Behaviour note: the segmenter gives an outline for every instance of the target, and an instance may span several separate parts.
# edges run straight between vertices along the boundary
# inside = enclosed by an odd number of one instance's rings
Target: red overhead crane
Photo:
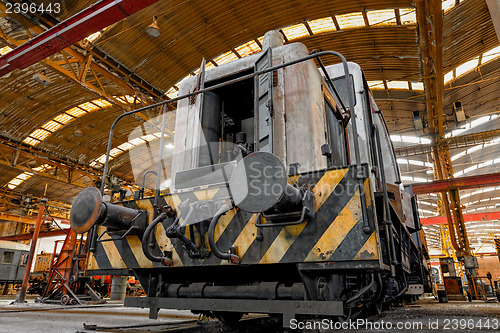
[[[412,190],[414,195],[417,195],[431,193],[437,193],[451,189],[459,189],[461,190],[474,188],[487,187],[491,186],[500,185],[500,173],[494,173],[492,174],[487,174],[474,176],[454,178],[449,179],[437,180],[432,182],[424,183],[416,183],[412,184]]]
[[[16,69],[24,69],[59,51],[60,51],[92,34],[141,10],[158,1],[158,0],[103,0],[78,13],[41,34],[31,39],[0,58],[0,77],[5,75]]]
[[[464,221],[465,222],[488,221],[496,220],[500,220],[500,214],[499,210],[494,212],[464,214],[463,213]],[[437,216],[433,217],[420,218],[421,223],[424,225],[429,225],[444,224],[448,223],[446,216]]]

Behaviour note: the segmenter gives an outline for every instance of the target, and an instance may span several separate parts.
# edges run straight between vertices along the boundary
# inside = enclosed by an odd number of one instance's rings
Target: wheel
[[[63,295],[60,300],[61,304],[65,305],[69,305],[71,300],[70,296],[66,294],[67,295]]]
[[[234,326],[239,322],[243,315],[243,313],[239,312],[232,312],[218,311],[214,311],[213,313],[216,318],[221,321],[225,324],[229,326]]]

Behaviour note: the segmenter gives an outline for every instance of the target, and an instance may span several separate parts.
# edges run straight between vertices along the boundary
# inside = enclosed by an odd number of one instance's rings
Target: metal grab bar
[[[216,213],[212,219],[209,227],[208,234],[208,239],[211,251],[218,258],[231,261],[233,263],[239,263],[240,258],[237,255],[229,253],[224,253],[219,250],[214,239],[215,227],[217,223],[221,216],[225,214],[227,211],[231,209],[231,206],[225,203]]]

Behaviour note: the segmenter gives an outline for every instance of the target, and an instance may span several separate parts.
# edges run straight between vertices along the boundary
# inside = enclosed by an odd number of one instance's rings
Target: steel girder
[[[427,121],[433,144],[432,153],[434,164],[435,180],[453,179],[453,169],[448,145],[444,138],[443,109],[444,80],[443,63],[443,19],[442,2],[438,0],[425,0],[416,2],[420,41],[419,45],[422,53],[422,66],[426,103]],[[441,192],[441,198],[447,217],[451,241],[458,257],[470,256],[472,254],[464,222],[458,189],[450,188]]]

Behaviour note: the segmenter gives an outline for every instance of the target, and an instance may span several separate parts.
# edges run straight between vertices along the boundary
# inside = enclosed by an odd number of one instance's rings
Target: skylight
[[[424,91],[424,89],[423,82],[410,82],[411,84],[412,90]]]
[[[430,182],[433,181],[426,178],[417,177],[409,176],[401,176],[401,180],[405,181],[414,182]]]
[[[335,17],[341,29],[350,29],[364,27],[366,26],[363,16],[364,15],[360,12],[354,12],[352,13],[340,15],[336,15]]]
[[[422,82],[399,81],[395,80],[396,81],[392,81],[386,80],[388,81],[378,80],[375,80],[371,81],[367,81],[368,85],[370,89],[385,89],[384,81],[387,86],[388,89],[394,89],[407,90],[411,88],[413,90],[418,91],[422,91],[424,90]]]
[[[416,19],[416,10],[411,8],[404,8],[399,10],[400,14],[400,18],[402,26],[403,25],[411,25],[416,24],[417,20]]]
[[[393,9],[389,9],[385,10],[376,10],[368,11],[367,14],[368,19],[369,23],[371,26],[376,25],[395,25],[397,24],[395,12]]]
[[[477,67],[497,58],[500,57],[500,45],[488,51],[483,53],[481,57],[476,57],[460,65],[453,70],[445,74],[445,85],[454,79],[455,79],[476,69]]]
[[[500,138],[496,138],[496,139],[490,141],[490,142],[474,146],[461,152],[456,154],[451,157],[451,161],[454,161],[464,156],[483,149],[484,148],[486,148],[500,144]]]
[[[332,17],[325,17],[327,18],[323,18],[309,21],[308,24],[314,34],[318,34],[333,31],[337,30],[336,29]]]
[[[31,178],[34,174],[31,172],[25,171],[14,178],[5,185],[8,189],[13,190],[25,181]],[[38,172],[43,172],[45,171],[53,168],[53,166],[46,164],[40,166],[32,169],[35,171]]]
[[[493,159],[478,163],[472,166],[460,171],[454,173],[454,177],[456,177],[461,176],[465,174],[484,167],[490,166],[496,164],[500,164],[500,158],[496,158],[498,159]]]
[[[428,138],[423,137],[409,136],[399,135],[395,134],[397,135],[391,135],[390,137],[393,142],[416,143],[414,144],[430,144],[431,140]]]
[[[219,65],[225,64],[233,61],[238,59],[237,55],[232,51],[230,50],[225,53],[214,59],[215,63],[216,63]]]
[[[261,51],[261,49],[258,44],[254,41],[253,40],[236,47],[235,49],[241,57],[245,57],[247,56]],[[211,68],[215,66],[213,64],[209,62],[206,67],[206,71],[207,70]],[[208,65],[212,65],[209,68]]]
[[[111,106],[111,103],[103,99],[98,99],[90,102],[83,103],[60,114],[48,121],[44,124],[38,129],[29,134],[29,136],[23,140],[23,142],[32,146],[35,146],[66,124],[81,116],[85,115],[87,113],[95,111],[105,107]]]
[[[300,24],[293,25],[282,29],[283,32],[288,40],[290,41],[304,37],[309,36],[309,33],[307,29],[304,24],[300,23]]]
[[[0,48],[0,56],[2,56],[8,53],[13,50],[13,49],[8,46],[4,46],[6,47]]]
[[[413,160],[402,158],[398,158],[397,161],[398,164],[405,164],[419,166],[423,166],[433,168],[434,164],[429,162],[423,161]]]
[[[373,10],[365,11],[370,25],[393,25],[397,24],[396,13],[394,9],[387,9],[383,10]],[[334,16],[341,29],[365,28],[366,24],[362,12],[351,13]],[[309,20],[308,19],[307,24],[314,35],[331,32],[337,30],[332,16],[322,18]],[[306,37],[310,35],[309,31],[304,23],[297,23],[281,29],[289,41],[294,41],[299,38]],[[264,37],[262,36],[256,38],[257,42],[253,39],[234,48],[238,55],[244,57],[262,51],[258,43],[262,45]],[[238,59],[238,57],[231,49],[223,54],[210,61],[207,61],[205,69],[207,70],[216,66],[212,62],[221,65]],[[399,11],[400,20],[402,25],[412,25],[416,24],[416,13],[414,8],[401,8]],[[389,80],[386,84],[398,87],[394,89],[407,89],[411,84],[412,90],[419,90],[423,91],[423,82],[393,81],[392,84]],[[170,98],[176,98],[179,90],[172,87],[164,94]],[[384,89],[383,80],[374,85],[369,87],[376,89]],[[176,84],[177,88],[181,81],[191,75],[190,73]],[[198,72],[194,71],[195,75]]]
[[[110,156],[109,160],[111,160],[117,156],[131,149],[136,146],[159,139],[161,136],[161,132],[156,132],[158,133],[149,134],[138,137],[131,140],[122,144],[115,148],[110,151]],[[90,166],[95,167],[99,167],[104,165],[106,158],[106,154],[104,154],[90,163]],[[173,146],[171,143],[166,143],[165,147],[172,150]]]
[[[403,89],[407,90],[409,89],[409,85],[407,81],[387,81],[387,87],[390,89]]]
[[[489,122],[499,117],[499,115],[488,115],[490,116],[485,116],[477,118],[462,125],[457,129],[452,130],[452,131],[445,134],[445,138],[448,138],[452,136],[456,136],[472,129],[479,126]]]

